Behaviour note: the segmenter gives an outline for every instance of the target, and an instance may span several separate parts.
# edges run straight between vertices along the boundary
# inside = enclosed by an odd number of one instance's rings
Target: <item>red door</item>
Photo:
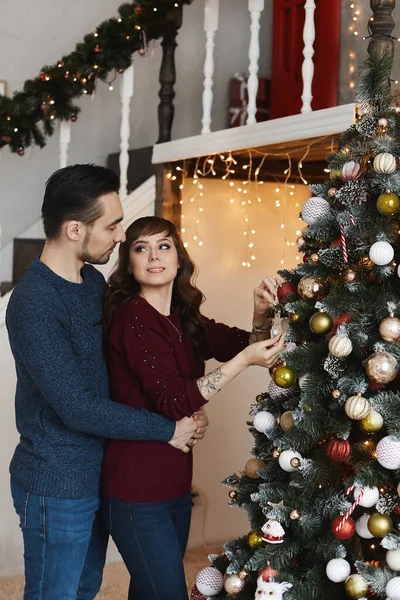
[[[301,95],[303,90],[302,75],[301,71],[303,60],[303,31],[305,19],[304,0],[274,0],[271,89],[271,101],[270,118],[277,118],[300,113],[302,105]],[[312,89],[313,98],[312,103],[312,109],[316,110],[337,105],[339,77],[340,43],[340,17],[341,3],[337,0],[316,0],[315,20],[316,36],[314,44],[314,75]]]

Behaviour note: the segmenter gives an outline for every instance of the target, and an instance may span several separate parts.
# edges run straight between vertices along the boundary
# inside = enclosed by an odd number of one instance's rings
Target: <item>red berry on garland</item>
[[[123,72],[124,74],[124,69],[123,68],[119,68],[118,71],[118,73],[122,74]]]
[[[309,262],[309,257],[308,255],[304,255],[303,258],[303,263],[305,263]]]
[[[97,53],[101,53],[102,51],[102,50],[99,45],[96,45],[94,49],[94,52]]]
[[[330,459],[335,462],[346,462],[349,457],[351,453],[351,446],[349,441],[342,440],[336,439],[332,439],[329,443],[327,447],[327,454]]]
[[[76,115],[72,115],[70,118],[70,119],[72,122],[76,122],[77,121],[77,117]]]
[[[340,516],[334,519],[331,524],[331,530],[335,537],[341,540],[345,540],[349,539],[354,535],[355,531],[355,524],[354,520],[350,517],[346,520],[340,529],[336,530],[339,526],[342,521],[344,517]]]
[[[17,154],[22,157],[23,155],[24,157],[25,152],[23,148],[22,147],[18,149]]]
[[[297,294],[297,286],[291,283],[287,282],[283,282],[281,286],[279,286],[277,290],[277,294],[279,302],[281,302],[288,296],[292,294]]]
[[[45,78],[44,72],[43,74],[42,72],[39,76],[39,79],[43,81]]]
[[[136,8],[135,6],[134,13],[135,15],[139,15],[141,14],[143,10],[141,6],[139,4]]]
[[[335,240],[331,243],[331,246],[340,246],[342,242],[340,238],[339,238]]]

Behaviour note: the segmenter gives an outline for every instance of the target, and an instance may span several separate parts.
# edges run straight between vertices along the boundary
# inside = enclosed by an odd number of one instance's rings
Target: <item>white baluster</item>
[[[214,43],[215,33],[218,29],[219,5],[219,0],[206,0],[205,7],[204,30],[206,34],[206,55],[204,67],[204,76],[203,105],[202,134],[209,133],[211,124],[211,111],[213,99],[213,93],[214,55]]]
[[[303,113],[307,113],[312,111],[311,105],[312,97],[312,84],[314,72],[314,65],[313,60],[314,50],[313,46],[315,39],[315,29],[314,14],[316,6],[315,0],[307,0],[305,6],[306,15],[303,33],[304,48],[303,53],[304,59],[302,67],[303,89],[302,99],[303,103],[301,111]]]
[[[71,121],[60,121],[59,149],[59,168],[63,168],[67,166],[68,160],[68,149],[71,138]]]
[[[120,139],[121,137],[119,163],[120,171],[120,187],[119,194],[122,201],[128,194],[127,183],[128,185],[129,147],[130,127],[129,118],[131,105],[131,101],[134,91],[134,65],[133,64],[123,72],[120,94],[121,98],[121,116]]]
[[[264,0],[249,0],[248,6],[249,8],[251,19],[251,24],[250,28],[251,32],[251,36],[249,50],[249,58],[250,62],[249,67],[248,92],[248,103],[247,112],[248,116],[246,124],[252,124],[256,123],[256,114],[257,110],[256,103],[256,99],[258,88],[258,63],[260,52],[259,40],[260,20],[261,13],[264,8]]]

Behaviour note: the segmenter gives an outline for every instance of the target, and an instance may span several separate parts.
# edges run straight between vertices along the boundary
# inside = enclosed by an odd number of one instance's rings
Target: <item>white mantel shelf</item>
[[[194,136],[160,144],[154,145],[152,162],[155,164],[172,162],[187,159],[194,157],[211,155],[221,152],[237,151],[249,148],[254,148],[327,135],[340,133],[348,128],[354,121],[355,104],[350,104],[339,106],[312,112],[276,119],[255,124]]]

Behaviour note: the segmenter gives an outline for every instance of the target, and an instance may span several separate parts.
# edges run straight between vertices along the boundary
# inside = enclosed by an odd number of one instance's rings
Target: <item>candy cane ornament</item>
[[[362,485],[360,488],[360,492],[357,497],[356,499],[343,517],[339,524],[335,529],[338,531],[342,528],[345,523],[349,518],[361,501],[364,495],[364,491],[365,489]],[[354,484],[348,488],[346,492],[347,496],[354,491],[354,489],[359,486],[357,486]]]

